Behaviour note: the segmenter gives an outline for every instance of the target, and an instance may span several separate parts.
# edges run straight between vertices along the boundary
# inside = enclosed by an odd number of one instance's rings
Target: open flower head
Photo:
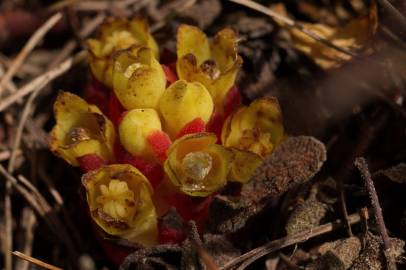
[[[178,80],[166,89],[160,100],[159,109],[164,121],[164,128],[173,139],[181,130],[184,126],[197,118],[202,119],[206,124],[209,120],[213,111],[213,101],[208,91],[201,83],[197,82],[190,83],[183,80]]]
[[[208,133],[197,133],[183,136],[174,142],[168,151],[168,158],[164,164],[164,169],[169,178],[170,182],[182,192],[191,196],[207,196],[217,191],[226,184],[231,162],[233,158],[233,153],[220,145],[216,144],[217,138],[214,134]]]
[[[242,64],[242,59],[237,52],[237,35],[232,29],[226,28],[217,33],[210,43],[208,38],[199,28],[184,24],[178,27],[177,38],[177,71],[179,78],[192,82],[196,81],[202,83],[209,91],[217,107],[221,110],[225,96],[234,84],[238,71]]]
[[[116,53],[114,57],[113,80],[113,88],[116,95],[120,102],[126,109],[149,108],[156,108],[160,98],[166,87],[166,79],[165,74],[161,66],[154,56],[151,49],[143,47],[133,47]]]
[[[143,18],[136,17],[130,20],[123,18],[108,18],[100,28],[100,32],[97,39],[88,39],[89,55],[89,59],[90,67],[94,76],[100,81],[109,87],[112,87],[112,73],[113,63],[112,56],[116,51],[128,48],[132,46],[144,46],[150,48],[153,52],[154,56],[158,58],[158,47],[154,39],[149,32],[149,28],[146,22]]]
[[[91,215],[94,221],[108,234],[120,237],[129,241],[140,244],[147,247],[156,244],[157,240],[157,218],[154,205],[151,199],[153,190],[148,180],[139,170],[132,166],[127,164],[115,164],[105,166],[89,172],[82,176],[82,182],[86,190],[87,199]]]
[[[73,166],[79,166],[79,158],[88,155],[95,155],[107,162],[113,161],[113,148],[115,137],[115,130],[113,125],[109,119],[103,115],[101,111],[96,106],[88,104],[85,100],[69,92],[60,92],[54,105],[54,113],[56,120],[56,124],[50,134],[50,148],[56,155],[64,159]]]
[[[279,105],[275,98],[262,98],[252,102],[248,107],[243,107],[238,110],[229,116],[224,124],[222,131],[222,144],[227,147],[231,147],[252,152],[264,158],[271,153],[275,146],[279,145],[284,137],[284,130],[282,121],[282,117]]]

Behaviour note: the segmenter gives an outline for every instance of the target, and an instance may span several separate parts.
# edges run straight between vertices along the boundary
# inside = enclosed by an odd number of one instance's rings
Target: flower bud
[[[114,58],[113,79],[113,88],[117,97],[123,106],[127,109],[150,108],[156,109],[160,98],[166,87],[166,77],[162,67],[153,55],[153,51],[147,48],[131,47],[130,49],[116,53]]]
[[[207,89],[201,84],[197,82],[189,83],[183,80],[178,80],[167,88],[161,98],[159,104],[159,109],[164,121],[164,128],[173,139],[186,124],[197,118],[201,118],[206,124],[209,120],[213,110],[213,101]]]
[[[92,218],[96,223],[99,226],[108,234],[122,238],[134,243],[140,244],[147,247],[157,244],[157,218],[154,205],[151,199],[153,191],[148,179],[136,168],[127,164],[115,164],[101,167],[97,170],[91,171],[82,176],[82,182],[86,190],[87,200]]]
[[[125,113],[119,125],[119,133],[120,141],[123,147],[130,153],[135,156],[153,157],[153,152],[148,141],[148,136],[153,133],[157,131],[161,131],[161,124],[158,113],[153,109],[133,109]]]
[[[95,161],[95,156],[105,161],[106,163],[114,161],[113,153],[113,149],[115,137],[115,129],[111,122],[96,106],[88,104],[85,100],[71,93],[65,92],[60,92],[54,105],[54,113],[56,120],[56,124],[50,134],[50,148],[56,155],[64,159],[71,165],[76,166],[80,166],[79,158],[89,155],[93,155]],[[94,165],[89,165],[88,168],[94,168]],[[99,159],[98,164],[102,163]]]

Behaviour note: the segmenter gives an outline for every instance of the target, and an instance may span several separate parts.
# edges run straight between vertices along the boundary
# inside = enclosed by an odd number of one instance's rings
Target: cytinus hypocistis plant
[[[151,34],[144,19],[136,18],[130,20],[109,18],[100,28],[99,35],[94,39],[88,40],[88,58],[92,79],[85,91],[85,98],[66,92],[60,92],[54,105],[56,124],[50,135],[50,147],[53,152],[71,165],[80,167],[84,173],[82,179],[91,218],[101,231],[110,238],[119,238],[141,246],[147,247],[163,243],[175,243],[183,239],[177,235],[165,232],[165,228],[159,225],[159,220],[171,207],[175,207],[184,220],[195,220],[202,231],[211,197],[219,193],[230,182],[245,184],[259,165],[285,137],[281,112],[276,98],[262,98],[255,100],[248,106],[242,106],[239,92],[235,83],[238,72],[242,65],[242,59],[238,54],[238,37],[236,32],[229,28],[223,29],[210,40],[197,26],[179,25],[177,35],[177,60],[172,63],[160,63],[158,46]]]

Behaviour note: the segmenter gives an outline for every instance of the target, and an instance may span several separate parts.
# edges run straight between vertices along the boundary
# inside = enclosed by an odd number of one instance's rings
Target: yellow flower
[[[113,152],[113,148],[115,137],[115,129],[111,122],[96,106],[88,104],[85,100],[71,93],[65,92],[60,92],[54,105],[54,113],[56,120],[56,124],[50,134],[50,148],[56,155],[64,159],[70,164],[74,166],[79,166],[78,158],[82,157],[89,154],[95,154],[107,162],[114,161]]]
[[[217,108],[221,111],[224,99],[227,93],[234,84],[238,71],[242,64],[242,59],[237,52],[237,43],[238,41],[236,33],[230,28],[226,28],[217,33],[212,42],[209,42],[207,37],[199,28],[188,25],[182,25],[178,27],[177,38],[177,72],[179,78],[192,82],[196,81],[201,83],[207,88],[211,95]]]
[[[271,153],[275,146],[279,145],[284,137],[284,130],[282,121],[282,117],[279,105],[275,98],[262,98],[252,102],[249,107],[243,107],[238,110],[228,117],[222,128],[222,144],[227,147],[233,147],[242,150],[249,151],[258,155],[262,158],[264,158]]]
[[[161,96],[164,92],[166,87],[166,76],[160,64],[155,58],[151,49],[136,47],[132,47],[123,51],[117,52],[114,58],[113,79],[113,88],[116,95],[120,102],[126,109],[149,108],[156,108]]]
[[[179,131],[187,124],[196,118],[200,118],[207,124],[213,112],[213,101],[208,91],[202,84],[197,82],[189,83],[183,80],[178,80],[167,88],[161,98],[159,104],[159,109],[164,121],[164,128],[172,138],[176,137]]]
[[[227,181],[227,176],[230,170],[230,165],[233,158],[233,153],[220,145],[216,144],[217,139],[216,135],[209,133],[197,133],[195,134],[185,135],[174,142],[168,151],[168,157],[164,164],[164,169],[172,184],[185,194],[192,196],[207,196],[217,191],[225,185]]]
[[[154,39],[149,32],[149,28],[146,21],[141,18],[137,17],[130,20],[122,18],[108,18],[100,28],[100,32],[97,39],[88,39],[89,55],[89,62],[93,75],[101,82],[111,88],[112,86],[112,74],[113,62],[112,57],[113,53],[119,50],[126,49],[132,46],[144,46],[150,48],[158,59],[158,47]]]
[[[151,157],[153,153],[151,148],[148,142],[148,136],[155,131],[161,131],[161,124],[158,113],[153,109],[136,109],[126,112],[122,120],[119,125],[119,131],[120,141],[124,148],[130,153],[136,156],[147,156]]]
[[[82,183],[86,189],[87,199],[91,215],[94,221],[107,233],[147,247],[157,244],[157,218],[154,205],[151,199],[153,191],[148,179],[136,168],[127,164],[115,164],[105,166],[89,172],[82,176]]]

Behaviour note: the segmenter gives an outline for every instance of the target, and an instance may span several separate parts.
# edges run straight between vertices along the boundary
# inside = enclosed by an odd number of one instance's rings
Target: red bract
[[[97,240],[109,261],[116,267],[120,266],[126,257],[131,253],[135,251],[135,249],[121,245],[108,241],[101,237],[101,235],[95,232],[95,236]],[[92,225],[95,230],[93,231],[96,232],[98,228],[98,227],[93,223]]]
[[[109,93],[112,91],[106,87],[94,78],[92,78],[90,83],[86,86],[84,93],[85,99],[88,103],[96,105],[105,115],[108,111],[108,107]]]
[[[176,244],[182,242],[186,237],[185,233],[179,229],[168,227],[161,223],[159,223],[158,227],[159,233],[158,238],[158,242],[161,244]]]
[[[107,115],[112,122],[117,126],[122,118],[122,115],[125,110],[124,108],[119,101],[113,91],[110,92],[110,97],[108,103],[108,108]]]
[[[207,131],[210,132],[215,133],[218,139],[216,143],[221,144],[221,134],[224,123],[228,116],[235,110],[241,106],[241,96],[239,91],[237,87],[233,86],[229,91],[226,96],[224,102],[224,109],[223,113],[216,111],[213,114],[208,124],[207,125]]]
[[[229,91],[226,96],[224,102],[224,118],[226,118],[235,110],[241,106],[241,96],[239,90],[237,86],[233,86]]]
[[[217,143],[220,144],[221,144],[221,133],[224,121],[225,121],[225,119],[222,114],[216,111],[215,111],[211,117],[211,118],[207,125],[207,131],[212,133],[216,134],[217,138]]]
[[[179,138],[187,134],[191,134],[196,133],[205,132],[206,128],[204,127],[206,126],[204,121],[200,118],[196,118],[190,122],[183,127],[180,131],[177,136],[177,138]]]
[[[167,82],[167,86],[168,86],[174,82],[178,80],[178,78],[175,71],[170,67],[163,64],[161,64],[162,67],[166,76]]]
[[[136,157],[127,152],[119,143],[116,143],[115,151],[116,157],[119,163],[123,163],[132,165],[138,169],[147,177],[154,189],[159,185],[162,180],[163,176],[163,170],[161,165],[157,163],[152,161],[148,161],[140,157]]]
[[[171,141],[168,135],[165,133],[161,131],[155,131],[150,134],[147,138],[147,140],[153,151],[157,159],[162,162],[167,158],[166,152],[170,146],[171,145]]]
[[[106,165],[106,161],[99,156],[95,154],[88,154],[78,158],[79,165],[83,172],[88,172],[88,171],[97,169],[104,165]]]
[[[195,198],[188,196],[184,194],[176,193],[168,195],[167,199],[168,204],[174,206],[181,217],[186,221],[194,220],[199,231],[199,232],[203,232],[204,224],[207,219],[209,206],[212,200],[213,196],[209,196],[205,198]]]

